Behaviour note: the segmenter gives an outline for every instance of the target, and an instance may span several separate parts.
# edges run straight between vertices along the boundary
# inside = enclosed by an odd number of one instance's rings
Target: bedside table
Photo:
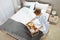
[[[50,15],[49,20],[50,23],[52,23],[56,24],[58,21],[59,17],[58,16],[54,16]]]

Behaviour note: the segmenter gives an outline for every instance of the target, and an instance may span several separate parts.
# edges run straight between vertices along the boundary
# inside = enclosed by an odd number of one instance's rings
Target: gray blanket
[[[33,38],[26,33],[27,32],[29,31],[25,30],[25,25],[24,25],[19,22],[17,22],[11,19],[8,19],[7,22],[5,22],[2,26],[1,24],[0,29],[2,29],[9,32],[10,33],[19,37],[17,38],[20,40],[39,40],[39,36],[37,34],[37,36]]]

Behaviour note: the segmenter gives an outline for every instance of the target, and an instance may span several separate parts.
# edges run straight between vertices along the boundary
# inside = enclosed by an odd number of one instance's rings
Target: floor
[[[41,39],[44,40],[60,40],[60,21],[57,21],[59,22],[55,25],[51,24],[49,32],[47,36],[46,37],[46,38]],[[15,39],[7,35],[6,35],[0,31],[0,40],[15,40]]]
[[[41,39],[44,40],[60,40],[60,21],[57,21],[59,22],[55,25],[51,24],[49,32],[46,38]]]
[[[6,32],[0,30],[0,40],[15,40],[17,39],[10,37],[12,36],[7,35]]]

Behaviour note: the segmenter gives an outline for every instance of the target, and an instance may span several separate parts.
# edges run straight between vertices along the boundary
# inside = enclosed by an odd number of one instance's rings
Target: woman
[[[37,28],[36,32],[40,31],[38,32],[41,33],[41,35],[49,33],[48,32],[49,28],[49,24],[47,20],[46,19],[46,13],[41,13],[41,9],[36,9],[34,13],[35,13],[36,17],[35,19],[38,19],[41,25],[43,25],[39,28]]]

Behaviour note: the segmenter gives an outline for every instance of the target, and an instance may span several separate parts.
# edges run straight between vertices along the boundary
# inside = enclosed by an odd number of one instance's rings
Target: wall
[[[53,5],[53,9],[55,9],[56,10],[59,17],[60,17],[60,0],[26,0],[29,1],[38,1],[47,2]]]
[[[39,0],[41,1],[51,3],[53,6],[53,10],[54,8],[57,12],[57,14],[60,18],[60,0]]]
[[[20,0],[0,0],[0,25],[6,22],[10,16],[11,17],[15,12],[15,10],[20,4]]]

